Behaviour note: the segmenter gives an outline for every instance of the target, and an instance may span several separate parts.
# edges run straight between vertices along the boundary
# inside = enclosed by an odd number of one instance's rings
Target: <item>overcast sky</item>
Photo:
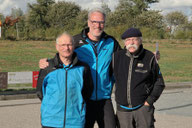
[[[172,11],[181,11],[185,13],[186,15],[191,16],[192,16],[192,0],[160,0],[160,2],[155,4],[153,4],[151,5],[151,9],[162,10],[162,13],[165,14]],[[25,13],[27,9],[27,3],[33,3],[37,1],[35,0],[0,0],[0,13],[3,13],[5,16],[10,14],[11,12],[11,8],[21,8]],[[74,2],[78,4],[83,8],[90,9],[96,6],[100,6],[101,5],[101,1],[103,1],[108,4],[108,5],[112,10],[117,6],[118,2],[118,0],[66,0],[64,1],[69,1]],[[63,1],[61,0],[55,0],[58,1]]]

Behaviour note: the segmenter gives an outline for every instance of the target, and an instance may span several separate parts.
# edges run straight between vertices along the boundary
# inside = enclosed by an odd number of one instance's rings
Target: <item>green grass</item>
[[[40,58],[50,58],[54,56],[56,52],[55,48],[55,44],[54,41],[8,41],[0,40],[0,72],[6,72],[31,71],[35,71],[39,70],[38,66],[38,62]],[[159,62],[160,68],[166,82],[175,82],[192,81],[192,65],[191,67],[192,61],[192,41],[172,40],[145,40],[143,43],[144,47],[152,51],[155,51],[155,43],[159,41],[159,49],[161,54],[161,58]],[[123,46],[122,42],[121,45]]]
[[[160,68],[166,82],[181,82],[192,81],[192,65],[191,67],[192,61],[192,41],[186,41],[178,40],[173,41],[169,40],[161,40],[157,41],[153,41],[155,42],[159,42],[159,49],[161,54],[161,58],[159,62]],[[144,43],[144,47],[145,47],[153,51],[155,51],[155,43]]]
[[[0,40],[0,71],[3,72],[7,72],[26,71],[34,71],[39,70],[38,66],[38,62],[40,58],[49,57],[53,57],[56,51],[55,48],[55,43],[50,41],[8,41]]]

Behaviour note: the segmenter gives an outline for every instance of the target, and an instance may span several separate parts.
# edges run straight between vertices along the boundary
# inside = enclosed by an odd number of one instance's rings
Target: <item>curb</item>
[[[37,90],[27,90],[29,91],[23,90],[19,90],[17,91],[10,91],[0,92],[0,100],[9,100],[24,99],[30,99],[37,98],[36,91]]]
[[[32,94],[19,94],[5,95],[0,95],[0,100],[12,100],[25,99],[32,99],[37,98],[37,97],[36,93]]]
[[[188,88],[192,88],[192,82],[179,82],[175,83],[165,83],[165,89],[168,89],[166,90],[171,89],[175,89]]]
[[[38,98],[35,91],[36,90],[26,91],[20,90],[22,91],[12,91],[4,92],[0,92],[0,101],[3,100],[10,100],[25,99],[31,99]],[[192,82],[179,82],[175,83],[165,83],[166,88],[165,86],[166,91],[167,90],[174,89],[191,88],[192,88]]]

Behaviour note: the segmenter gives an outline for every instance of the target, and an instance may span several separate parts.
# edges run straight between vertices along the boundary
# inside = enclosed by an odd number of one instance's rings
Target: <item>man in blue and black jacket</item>
[[[75,52],[76,52],[79,59],[84,62],[88,64],[91,70],[94,88],[92,95],[90,99],[87,103],[87,107],[86,122],[85,128],[93,128],[95,121],[97,121],[99,128],[115,128],[116,126],[114,112],[111,100],[111,94],[114,82],[113,80],[112,73],[112,67],[111,63],[112,59],[112,54],[116,51],[120,50],[121,48],[117,41],[111,36],[107,35],[104,31],[105,21],[105,14],[102,10],[98,9],[94,9],[89,12],[88,17],[88,27],[90,28],[85,29],[79,34],[74,36],[75,44],[76,42],[76,47]]]
[[[94,126],[95,120],[98,124],[99,128],[116,128],[116,122],[115,118],[114,111],[111,99],[111,95],[114,81],[112,75],[112,57],[113,53],[121,49],[121,48],[119,44],[116,40],[116,39],[109,35],[108,35],[104,32],[105,22],[106,17],[105,14],[102,9],[96,8],[90,11],[88,15],[88,28],[84,29],[80,34],[74,36],[75,44],[75,52],[77,53],[78,59],[88,64],[91,70],[94,88],[90,100],[88,100],[87,105],[86,121],[85,128],[93,128]],[[47,64],[43,58],[41,61],[40,59],[40,68],[43,68],[47,66]]]
[[[74,48],[74,42],[72,37],[68,33],[63,33],[57,38],[56,43],[56,48],[58,52],[53,59],[48,60],[49,66],[46,68],[41,70],[38,78],[37,89],[37,93],[39,97],[42,101],[41,108],[41,123],[43,128],[55,127],[74,128],[84,128],[85,122],[86,107],[86,103],[91,96],[93,87],[92,85],[92,81],[90,69],[88,65],[78,60],[76,53],[73,52]]]

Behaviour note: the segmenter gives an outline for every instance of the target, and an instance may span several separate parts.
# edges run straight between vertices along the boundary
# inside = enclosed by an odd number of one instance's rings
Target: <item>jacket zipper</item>
[[[65,94],[65,103],[64,116],[64,128],[65,128],[66,120],[66,115],[67,101],[67,70],[63,69],[66,71],[65,75],[66,73],[65,82],[65,87],[66,85]]]
[[[134,58],[132,56],[130,61],[129,68],[128,76],[127,85],[127,97],[128,107],[131,108],[132,108],[131,97],[131,80],[132,70],[133,62]]]
[[[97,75],[98,71],[97,72],[98,68],[98,58],[97,47],[96,47],[93,45],[91,45],[93,50],[96,57],[96,88],[95,92],[96,94],[95,93],[96,97],[96,102],[98,98],[97,99],[98,95],[97,97],[98,84],[97,86],[98,83],[97,80],[98,82],[97,78],[98,80],[98,73]]]

